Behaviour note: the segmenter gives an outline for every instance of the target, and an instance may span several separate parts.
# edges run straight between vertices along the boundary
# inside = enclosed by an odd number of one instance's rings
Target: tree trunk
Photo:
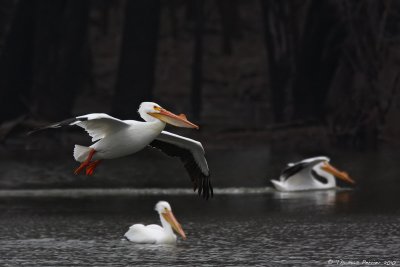
[[[35,33],[34,56],[34,75],[32,93],[32,97],[34,101],[34,112],[37,116],[51,120],[61,119],[70,116],[75,97],[75,93],[82,88],[82,78],[84,62],[84,56],[87,32],[88,20],[88,0],[82,0],[78,1],[72,0],[42,0],[36,2],[36,18]]]
[[[199,120],[201,112],[202,104],[202,96],[203,74],[203,40],[204,18],[204,0],[194,0],[195,21],[194,42],[193,54],[192,69],[192,85],[191,98],[192,114],[195,120]]]
[[[172,36],[175,41],[178,39],[178,27],[177,8],[177,4],[175,0],[170,0],[167,2],[167,6],[170,20],[171,26],[171,32]]]
[[[154,75],[155,71],[160,17],[160,0],[131,0],[127,2],[125,18],[123,38],[120,56],[119,70],[113,106],[113,115],[120,117],[129,117],[136,114],[139,104],[144,101],[151,101],[153,97]]]
[[[236,32],[236,37],[239,35],[238,30],[238,21],[239,17],[237,7],[237,0],[217,0],[217,4],[220,17],[222,26],[222,50],[224,54],[229,55],[233,54],[233,39]]]
[[[287,107],[287,92],[291,85],[291,80],[295,70],[294,69],[295,67],[293,63],[295,40],[294,35],[296,34],[295,29],[291,28],[290,16],[286,13],[291,11],[291,3],[284,1],[261,0],[260,2],[262,10],[265,42],[268,59],[268,64],[269,78],[272,97],[271,99],[273,110],[274,120],[276,123],[280,123],[284,121],[285,110]]]
[[[33,24],[33,1],[27,0],[22,0],[15,6],[9,6],[16,10],[8,12],[16,12],[11,21],[9,32],[4,29],[3,34],[2,46],[0,52],[0,123],[6,120],[12,119],[27,112],[28,93],[31,86],[32,70]],[[1,18],[4,22],[5,17]]]
[[[305,21],[304,32],[301,37],[301,42],[298,49],[296,63],[297,67],[296,76],[293,86],[293,95],[294,111],[293,118],[299,120],[305,120],[309,119],[316,120],[323,120],[325,113],[325,101],[332,79],[337,68],[340,57],[340,48],[345,35],[337,12],[337,8],[328,1],[321,1],[317,0],[311,2]]]

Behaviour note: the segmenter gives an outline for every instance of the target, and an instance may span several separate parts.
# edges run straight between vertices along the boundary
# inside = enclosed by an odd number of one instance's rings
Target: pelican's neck
[[[152,118],[155,120],[147,121],[143,122],[144,128],[147,128],[145,129],[150,130],[151,133],[154,133],[152,134],[149,134],[154,138],[160,134],[164,129],[166,125],[166,123],[162,121],[155,118]]]
[[[139,113],[141,117],[145,122],[148,125],[156,130],[160,132],[165,129],[166,123],[154,117],[143,111],[139,110]]]
[[[154,118],[154,120],[150,121],[148,121],[144,122],[151,127],[155,129],[160,130],[160,132],[165,129],[166,123],[158,119]]]
[[[145,121],[150,123],[153,122],[158,122],[156,121],[163,122],[161,121],[157,118],[156,118],[151,115],[147,113],[145,109],[139,108],[138,112],[141,118]]]
[[[323,165],[324,164],[319,164],[313,168],[316,173],[321,176],[328,180],[327,181],[327,183],[323,185],[325,186],[328,187],[335,187],[336,185],[336,178],[331,174],[325,171],[321,168]]]
[[[162,226],[167,234],[169,234],[174,235],[171,225],[167,222],[161,214],[160,215],[160,219]]]
[[[139,114],[144,121],[149,122],[159,121],[160,120],[148,114],[147,112],[139,111]]]

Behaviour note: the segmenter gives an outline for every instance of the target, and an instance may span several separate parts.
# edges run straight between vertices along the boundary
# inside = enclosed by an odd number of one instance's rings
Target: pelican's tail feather
[[[280,191],[287,191],[282,182],[280,181],[274,180],[270,180],[276,189]]]
[[[75,145],[74,150],[74,151],[73,155],[76,161],[81,162],[85,161],[87,158],[89,154],[91,148],[89,147],[79,145]]]

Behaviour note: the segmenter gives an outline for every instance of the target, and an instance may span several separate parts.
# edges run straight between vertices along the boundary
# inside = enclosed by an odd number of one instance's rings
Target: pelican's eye
[[[168,209],[166,208],[164,208],[164,212],[168,212]]]
[[[154,110],[159,111],[160,111],[161,108],[158,106],[154,105],[153,108]]]

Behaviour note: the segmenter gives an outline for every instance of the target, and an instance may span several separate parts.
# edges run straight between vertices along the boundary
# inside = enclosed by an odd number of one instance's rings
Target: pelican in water
[[[30,132],[30,133],[49,128],[58,128],[64,126],[71,126],[75,125],[83,128],[92,138],[93,144],[89,146],[75,145],[73,155],[76,161],[81,163],[79,167],[75,170],[75,174],[79,174],[85,169],[86,175],[93,175],[95,168],[105,159],[111,159],[126,156],[137,152],[147,147],[157,148],[170,156],[179,157],[182,161],[191,178],[194,190],[207,199],[213,195],[213,189],[209,178],[210,174],[203,147],[200,142],[165,131],[164,130],[166,123],[179,127],[192,128],[199,129],[199,127],[188,120],[184,114],[176,115],[158,105],[152,102],[142,102],[138,110],[138,113],[144,121],[126,120],[122,120],[115,118],[103,113],[94,113],[76,117],[52,124]]]
[[[175,244],[177,238],[173,231],[174,229],[185,241],[186,236],[181,226],[176,219],[172,212],[171,206],[168,202],[164,201],[160,201],[156,204],[155,209],[159,214],[162,227],[158,225],[154,224],[149,225],[137,224],[131,225],[129,229],[124,235],[129,241],[137,243],[164,244]]]
[[[347,173],[338,170],[329,163],[330,159],[323,156],[306,159],[296,163],[289,163],[287,167],[283,171],[280,176],[279,180],[271,180],[272,183],[277,190],[282,191],[299,191],[308,190],[331,189],[336,187],[336,178],[340,179],[350,184],[355,184],[355,181],[349,177]]]

